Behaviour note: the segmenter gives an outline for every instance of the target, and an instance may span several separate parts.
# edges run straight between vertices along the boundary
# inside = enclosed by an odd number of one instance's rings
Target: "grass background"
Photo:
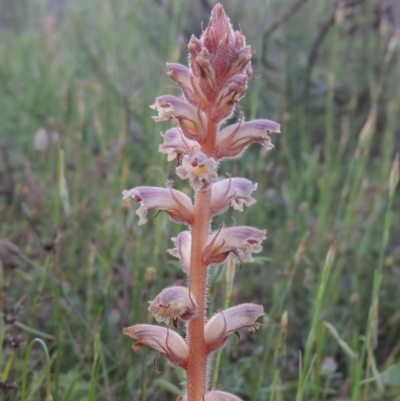
[[[170,239],[184,229],[162,216],[151,215],[147,224],[139,227],[135,204],[121,202],[121,190],[139,185],[163,185],[172,178],[178,188],[189,191],[187,183],[176,180],[173,164],[157,152],[161,138],[159,134],[171,125],[155,125],[149,105],[161,94],[178,93],[166,76],[165,62],[186,62],[186,44],[192,34],[201,35],[201,20],[206,27],[213,1],[155,0],[83,0],[79,1],[5,0],[0,2],[0,261],[0,300],[2,308],[0,327],[0,397],[5,400],[70,400],[174,400],[182,389],[183,373],[158,358],[159,375],[153,368],[154,351],[145,349],[133,354],[131,340],[122,336],[122,326],[153,321],[146,304],[163,288],[184,277],[178,263],[165,252],[172,246]],[[282,134],[272,137],[276,148],[267,154],[255,144],[240,159],[223,163],[222,172],[258,181],[257,204],[241,213],[229,212],[214,223],[246,224],[269,229],[263,252],[236,274],[230,305],[252,301],[263,304],[269,316],[257,333],[234,339],[221,354],[216,384],[246,400],[400,400],[400,248],[399,201],[392,162],[400,147],[400,7],[395,0],[350,0],[340,1],[298,0],[244,2],[231,0],[223,4],[236,29],[240,25],[254,52],[254,77],[241,104],[246,118],[268,118],[282,123]],[[209,311],[210,315],[225,303],[225,267],[211,268]],[[35,133],[43,127],[52,140],[42,152],[34,148]],[[280,321],[285,310],[289,316],[286,330]]]

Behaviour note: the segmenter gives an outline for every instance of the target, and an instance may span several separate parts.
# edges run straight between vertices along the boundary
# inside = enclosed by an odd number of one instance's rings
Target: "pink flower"
[[[159,152],[163,153],[168,155],[167,161],[171,161],[175,159],[180,159],[181,155],[191,155],[200,151],[201,148],[197,141],[191,140],[186,138],[178,127],[175,127],[165,132],[164,136],[163,134],[164,142],[162,145],[159,145]]]
[[[230,253],[233,253],[239,260],[241,264],[245,261],[252,261],[251,253],[259,253],[262,249],[261,243],[266,237],[266,231],[246,226],[236,226],[238,227],[222,228],[209,236],[206,246],[203,252],[203,261],[208,264],[216,264],[223,263]],[[192,237],[190,231],[183,231],[177,237],[172,239],[176,248],[168,250],[170,254],[180,259],[185,271],[189,273],[190,267],[191,247]]]
[[[173,243],[174,241],[175,248],[169,249],[168,252],[173,256],[179,258],[186,273],[189,273],[190,269],[191,247],[191,231],[182,231],[176,238],[172,238]]]
[[[175,332],[167,328],[145,324],[140,324],[124,328],[123,333],[137,340],[133,345],[133,349],[136,351],[143,346],[148,346],[158,351],[163,355],[167,357],[172,364],[185,368],[187,364],[188,350],[187,345],[181,336],[180,336]]]
[[[239,260],[242,266],[243,261],[252,261],[251,253],[259,253],[262,249],[261,243],[266,237],[266,230],[259,230],[255,228],[246,226],[235,226],[237,227],[222,228],[210,236],[203,252],[203,261],[208,264],[218,264],[224,262],[230,253],[233,253]]]
[[[257,184],[253,184],[248,180],[244,178],[229,178],[217,182],[212,185],[211,207],[211,215],[217,215],[223,213],[231,206],[236,210],[243,211],[243,205],[250,206],[257,201],[249,195],[257,188]]]
[[[172,220],[176,222],[191,223],[193,219],[193,205],[191,200],[188,196],[181,192],[173,189],[171,183],[167,183],[168,188],[150,187],[138,187],[128,190],[123,191],[123,198],[132,197],[138,202],[141,202],[141,206],[137,211],[137,213],[140,218],[139,224],[144,224],[148,220],[146,218],[148,211],[155,209],[167,212]]]
[[[280,126],[279,124],[269,120],[254,120],[252,121],[244,122],[240,121],[239,123],[228,126],[219,133],[217,137],[217,147],[218,151],[216,157],[217,159],[234,157],[239,156],[252,142],[260,143],[268,150],[272,149],[273,147],[270,136],[273,133],[280,133]]]
[[[223,311],[217,312],[207,323],[205,327],[205,338],[209,352],[211,352],[222,347],[225,343],[228,336],[236,332],[241,329],[246,328],[250,331],[254,331],[260,327],[260,323],[256,322],[257,319],[264,314],[264,308],[260,305],[247,303],[232,307]]]
[[[177,319],[179,318],[186,321],[193,319],[196,315],[197,307],[194,298],[189,292],[188,288],[180,286],[172,286],[164,289],[159,293],[153,301],[149,301],[150,305],[148,309],[153,315],[158,322],[163,322],[168,325],[172,319],[175,328],[177,325]]]
[[[218,163],[212,158],[208,158],[203,152],[198,152],[193,155],[187,155],[183,157],[182,161],[182,165],[176,169],[177,174],[180,178],[185,179],[189,178],[190,183],[192,187],[196,192],[207,188],[211,184],[217,181],[219,177],[217,173]]]
[[[201,143],[204,139],[206,134],[206,124],[204,112],[188,103],[186,100],[170,95],[164,95],[156,98],[155,104],[150,107],[158,111],[159,115],[152,118],[157,122],[162,121],[167,121],[176,118],[179,123],[183,133],[188,139],[195,140]]]
[[[187,101],[194,106],[202,108],[204,110],[208,103],[204,95],[198,85],[197,79],[195,78],[190,69],[180,64],[172,63],[167,63],[169,77],[173,80],[180,86]]]

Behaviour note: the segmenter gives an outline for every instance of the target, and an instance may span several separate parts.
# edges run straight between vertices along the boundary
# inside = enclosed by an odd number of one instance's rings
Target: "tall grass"
[[[154,355],[145,350],[132,354],[121,327],[151,320],[145,305],[160,289],[182,278],[165,249],[179,229],[163,216],[151,217],[159,229],[137,225],[134,208],[121,201],[121,190],[138,185],[162,185],[175,174],[156,152],[162,128],[154,124],[149,106],[157,95],[169,93],[171,84],[166,78],[164,61],[182,61],[188,32],[200,33],[200,22],[208,18],[207,2],[136,0],[82,0],[61,8],[42,0],[14,1],[1,27],[0,58],[0,251],[1,305],[0,340],[5,343],[0,354],[1,390],[5,400],[46,400],[51,392],[53,400],[174,400],[182,390],[180,373],[160,358],[156,361],[160,374],[151,369]],[[254,78],[242,106],[248,117],[266,116],[282,124],[282,134],[274,138],[276,149],[268,154],[252,147],[239,162],[229,162],[226,169],[240,176],[258,177],[258,202],[249,213],[230,215],[237,223],[269,228],[264,254],[235,274],[242,275],[240,296],[263,304],[269,317],[256,337],[242,333],[239,342],[230,344],[219,357],[217,384],[247,400],[400,400],[399,290],[400,264],[398,194],[392,187],[389,197],[389,177],[395,153],[399,151],[400,115],[399,36],[395,36],[397,4],[368,0],[340,2],[307,1],[265,39],[262,33],[293,5],[294,0],[264,2],[253,0],[250,7],[237,0],[223,4],[236,27],[239,22],[254,52]],[[210,279],[217,290],[210,294],[210,310],[224,303],[225,267],[214,271]],[[59,134],[59,141],[40,153],[32,147],[35,132],[41,127]],[[285,310],[288,314],[287,332],[283,337],[280,322]],[[333,242],[336,246],[334,261],[324,262]],[[34,340],[48,350],[49,359],[43,362],[43,351]],[[232,302],[240,295],[233,285]],[[51,389],[45,382],[50,367]]]

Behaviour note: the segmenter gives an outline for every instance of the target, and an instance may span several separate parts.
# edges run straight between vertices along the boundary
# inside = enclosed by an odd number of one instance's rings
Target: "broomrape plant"
[[[264,314],[263,306],[249,303],[238,305],[216,313],[206,322],[207,272],[211,265],[221,264],[232,254],[241,263],[252,260],[252,254],[262,251],[261,243],[266,237],[266,231],[247,226],[221,227],[215,231],[211,230],[212,217],[223,213],[230,207],[240,211],[256,202],[251,195],[258,186],[244,178],[231,177],[222,179],[217,175],[220,160],[239,157],[252,142],[260,143],[268,150],[273,149],[269,134],[280,132],[280,125],[270,120],[257,120],[246,122],[242,115],[237,123],[222,128],[223,124],[239,106],[239,101],[245,94],[252,73],[251,62],[252,54],[241,31],[234,31],[221,5],[217,4],[212,11],[210,23],[199,39],[193,36],[188,43],[189,67],[177,63],[168,64],[168,75],[182,89],[183,97],[168,95],[159,96],[151,107],[158,112],[155,121],[175,120],[178,125],[163,134],[164,141],[158,151],[167,154],[169,162],[177,158],[176,174],[182,179],[188,179],[194,191],[194,204],[189,196],[173,188],[169,181],[165,188],[149,187],[137,187],[123,192],[124,198],[131,197],[142,205],[137,211],[140,218],[139,224],[145,224],[148,211],[155,209],[166,212],[173,221],[186,224],[190,228],[172,239],[175,247],[168,251],[180,260],[187,277],[187,287],[175,285],[162,290],[150,304],[149,310],[158,322],[163,323],[166,327],[143,324],[139,324],[124,329],[124,333],[136,340],[132,348],[136,350],[145,345],[153,348],[168,359],[172,364],[186,370],[186,393],[181,397],[181,401],[240,401],[238,397],[222,391],[208,391],[209,359],[211,354],[225,346],[229,336],[244,327],[253,332],[261,326],[256,320]],[[186,340],[173,330],[171,325],[177,328],[179,320],[186,323]]]

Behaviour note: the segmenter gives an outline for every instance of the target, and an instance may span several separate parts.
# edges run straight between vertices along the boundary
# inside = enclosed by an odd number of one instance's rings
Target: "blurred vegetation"
[[[182,389],[183,373],[158,358],[159,375],[153,368],[154,351],[143,349],[133,354],[131,340],[122,336],[122,327],[141,322],[153,322],[146,305],[160,289],[184,277],[177,262],[167,254],[171,238],[184,228],[154,214],[146,225],[139,227],[135,204],[121,202],[121,190],[139,185],[164,186],[167,179],[174,179],[176,186],[188,191],[187,184],[175,181],[174,164],[158,153],[159,133],[170,125],[155,125],[149,106],[159,94],[178,92],[166,75],[165,62],[186,62],[186,44],[192,34],[201,35],[201,20],[207,25],[213,1],[155,0],[14,0],[2,0],[0,18],[0,286],[1,319],[0,326],[0,393],[4,400],[69,400],[174,400]],[[258,181],[257,204],[241,214],[230,212],[224,218],[227,224],[247,224],[269,229],[263,254],[237,272],[231,303],[251,300],[263,304],[269,316],[256,334],[244,334],[223,350],[216,384],[246,400],[400,400],[400,239],[399,200],[393,160],[400,147],[400,4],[395,0],[294,0],[246,2],[230,0],[223,4],[236,29],[240,25],[254,51],[254,78],[241,105],[246,118],[268,118],[282,123],[282,134],[272,137],[276,148],[268,153],[254,144],[241,159],[223,163],[222,172]],[[210,314],[224,305],[225,279],[224,266],[210,269]],[[280,323],[284,311],[288,311],[288,325]]]

